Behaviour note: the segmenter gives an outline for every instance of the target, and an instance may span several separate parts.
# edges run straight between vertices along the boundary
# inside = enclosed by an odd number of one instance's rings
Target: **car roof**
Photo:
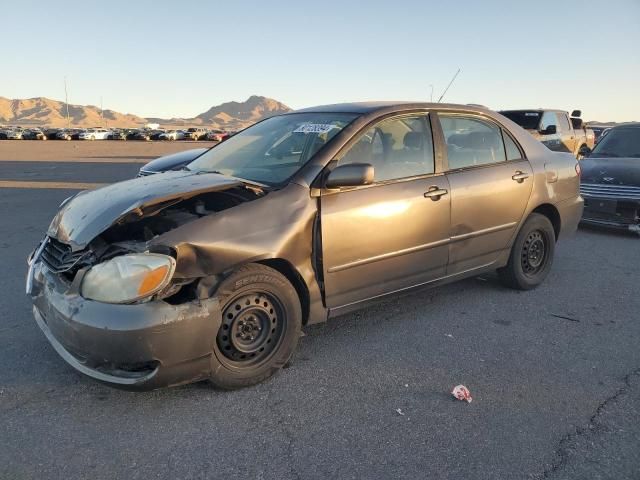
[[[302,113],[345,113],[368,114],[379,110],[396,109],[400,110],[423,109],[435,109],[472,110],[478,110],[483,111],[488,109],[475,105],[463,105],[425,102],[405,101],[377,101],[373,102],[359,102],[332,104],[305,108],[289,112],[289,114]]]
[[[499,112],[550,112],[563,113],[567,113],[567,111],[558,109],[535,108],[534,108],[530,109],[507,109],[499,110]]]
[[[631,123],[626,123],[613,126],[607,128],[617,129],[620,128],[640,128],[640,122],[629,122]]]

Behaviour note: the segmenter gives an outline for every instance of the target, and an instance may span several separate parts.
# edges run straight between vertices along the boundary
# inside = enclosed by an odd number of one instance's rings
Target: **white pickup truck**
[[[499,112],[528,131],[551,150],[571,153],[579,158],[589,153],[595,144],[595,135],[592,130],[584,127],[580,110],[574,110],[570,117],[567,111],[544,109],[532,109],[530,110],[508,110]]]

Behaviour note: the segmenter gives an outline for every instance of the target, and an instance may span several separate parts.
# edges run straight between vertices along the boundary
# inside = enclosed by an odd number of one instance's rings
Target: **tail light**
[[[581,167],[579,163],[576,163],[575,166],[575,170],[578,177],[579,179],[581,176]]]

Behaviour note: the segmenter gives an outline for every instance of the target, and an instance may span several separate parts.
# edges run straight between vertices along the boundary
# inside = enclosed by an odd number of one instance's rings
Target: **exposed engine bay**
[[[133,209],[121,217],[112,225],[97,236],[82,250],[72,252],[68,245],[53,238],[47,239],[42,258],[50,270],[60,275],[71,283],[78,271],[121,255],[143,252],[149,250],[148,242],[161,235],[200,218],[220,212],[265,195],[264,190],[253,186],[241,185],[224,190],[202,193],[186,198],[176,198]],[[162,253],[175,257],[175,253],[171,248],[154,246],[153,252]]]
[[[146,242],[160,235],[196,219],[231,208],[245,202],[253,200],[262,195],[262,191],[243,186],[222,191],[205,193],[186,199],[173,199],[145,208],[138,208],[128,213],[115,224],[100,235],[97,239],[107,244],[115,244],[122,241],[131,242]]]

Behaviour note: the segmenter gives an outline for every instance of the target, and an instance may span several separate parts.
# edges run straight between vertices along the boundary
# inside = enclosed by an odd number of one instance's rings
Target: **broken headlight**
[[[107,303],[129,303],[149,297],[165,288],[169,283],[175,270],[175,260],[170,256],[152,253],[122,255],[92,267],[84,276],[81,287],[81,293],[84,298]]]

